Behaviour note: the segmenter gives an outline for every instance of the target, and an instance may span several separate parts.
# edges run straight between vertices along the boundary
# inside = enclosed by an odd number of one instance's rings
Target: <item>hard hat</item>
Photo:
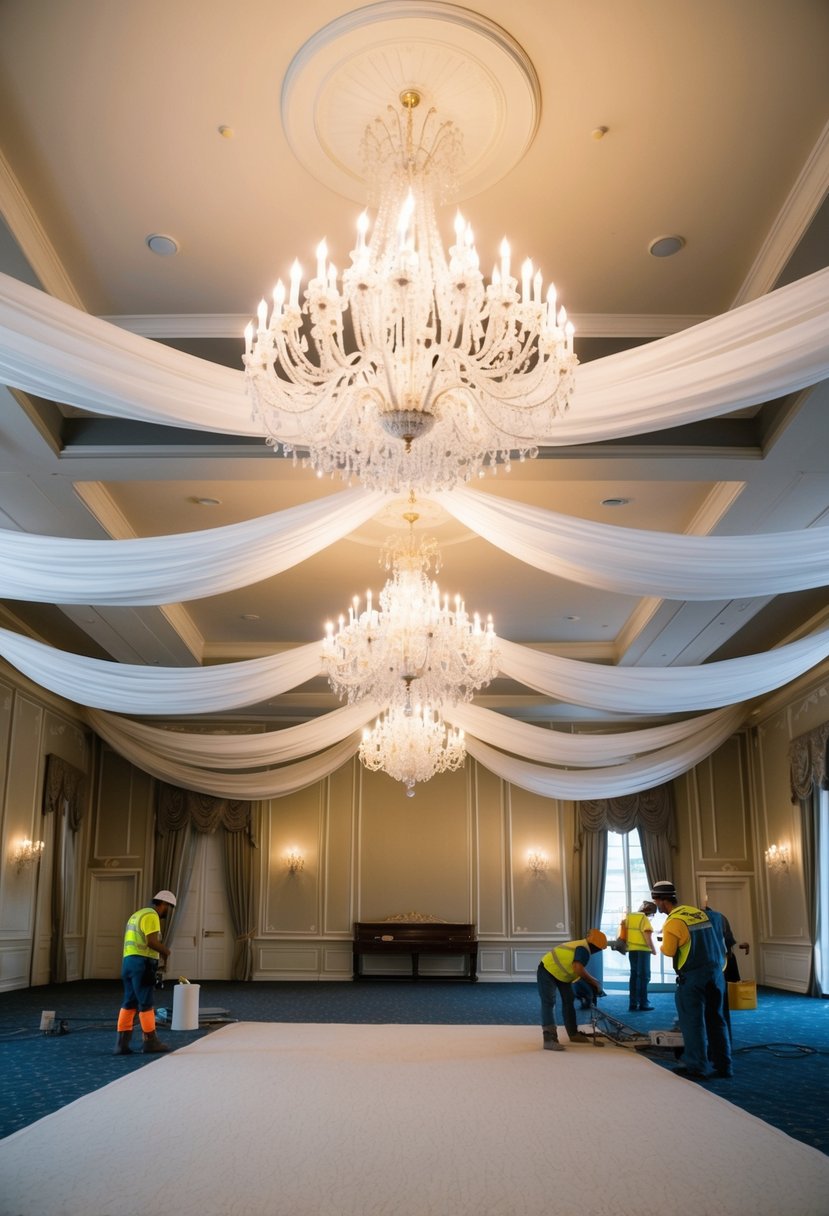
[[[590,929],[586,935],[586,939],[588,943],[597,947],[602,950],[606,948],[608,943],[607,937],[601,930],[595,929]]]
[[[677,895],[676,888],[673,882],[666,880],[661,880],[653,884],[651,895],[652,900],[662,899],[677,900]]]
[[[153,898],[153,903],[164,902],[174,907],[175,907],[177,903],[176,897],[170,890],[160,890]]]

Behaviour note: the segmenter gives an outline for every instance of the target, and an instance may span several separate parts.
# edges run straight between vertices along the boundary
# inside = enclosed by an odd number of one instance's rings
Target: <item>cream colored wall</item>
[[[463,771],[437,776],[407,799],[401,786],[352,762],[317,786],[255,808],[260,835],[255,972],[259,979],[350,979],[353,922],[412,912],[477,924],[480,943],[479,976],[487,981],[532,980],[541,950],[552,940],[565,940],[582,927],[572,923],[574,804],[547,800],[509,786],[469,759]],[[152,858],[154,781],[105,748],[97,748],[93,765],[88,737],[71,708],[4,672],[0,676],[0,788],[2,795],[0,890],[0,990],[27,985],[33,958],[37,976],[48,958],[49,840],[40,868],[17,874],[8,856],[17,837],[43,838],[42,794],[44,755],[54,751],[90,773],[91,805],[82,830],[83,876],[68,942],[72,975],[94,975],[101,955],[91,948],[88,918],[107,876],[131,877],[140,898],[146,897]],[[757,979],[773,986],[805,991],[809,960],[797,810],[789,799],[788,746],[790,739],[825,721],[829,707],[829,684],[824,676],[768,703],[750,727],[676,783],[679,841],[674,874],[683,898],[696,899],[705,876],[739,875],[751,885],[752,924],[739,929],[756,944]],[[772,842],[792,844],[792,864],[787,874],[769,875],[763,861],[763,850]],[[289,848],[300,848],[306,862],[300,874],[288,874],[283,857]],[[550,868],[538,876],[526,868],[529,851],[546,853]],[[460,958],[433,961],[440,975],[461,967]]]
[[[0,849],[0,991],[27,986],[31,976],[36,984],[48,980],[51,931],[51,869],[55,852],[55,832],[63,828],[56,815],[42,814],[45,759],[48,754],[58,755],[82,771],[89,772],[91,751],[89,737],[64,703],[43,697],[22,680],[0,677]],[[83,875],[89,828],[87,816],[72,844],[80,860],[78,885],[69,894],[65,932],[68,979],[76,979],[82,976],[85,935],[86,885]],[[25,838],[45,841],[42,859],[18,873],[12,858],[14,847]]]

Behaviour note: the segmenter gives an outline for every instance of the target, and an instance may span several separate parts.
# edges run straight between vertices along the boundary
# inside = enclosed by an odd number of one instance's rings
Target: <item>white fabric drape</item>
[[[669,726],[606,736],[570,736],[506,719],[478,707],[460,706],[446,712],[447,721],[466,730],[467,752],[505,780],[549,797],[584,799],[635,792],[676,776],[714,751],[741,723],[746,711],[740,706]],[[257,736],[224,733],[207,735],[165,730],[90,709],[85,716],[95,731],[123,757],[160,779],[220,797],[241,798],[268,798],[290,793],[327,776],[354,754],[358,745],[355,730],[375,717],[377,707],[363,705],[337,710],[307,724]],[[519,748],[522,755],[557,763],[594,762],[611,766],[578,772],[557,771],[504,754],[503,748]],[[284,767],[240,774],[234,769],[279,764]],[[639,750],[651,750],[650,756],[633,758]],[[498,749],[488,746],[486,739],[499,744]],[[284,764],[303,755],[309,759]]]
[[[243,523],[190,533],[123,540],[88,540],[25,534],[0,529],[0,560],[5,598],[64,604],[148,605],[181,602],[247,586],[292,567],[339,540],[371,518],[388,499],[383,493],[352,489]],[[753,536],[701,537],[638,530],[593,523],[474,491],[458,490],[433,496],[444,509],[483,538],[521,560],[554,575],[613,592],[695,600],[727,599],[778,594],[829,584],[829,527]]]
[[[278,655],[202,668],[167,668],[130,665],[72,655],[0,628],[0,655],[32,680],[55,693],[83,705],[121,713],[145,715],[202,714],[254,705],[322,674],[322,643],[310,643]],[[566,702],[597,709],[633,713],[682,713],[721,707],[762,695],[793,680],[829,656],[829,628],[766,653],[710,663],[699,667],[640,668],[604,667],[548,654],[499,639],[500,672],[540,692]]]
[[[552,728],[529,724],[475,705],[459,705],[446,712],[447,719],[483,743],[487,743],[528,760],[573,767],[601,767],[624,763],[637,756],[685,741],[693,741],[694,737],[725,721],[731,715],[731,706],[700,716],[654,727],[604,734],[573,734]]]
[[[383,493],[354,489],[242,523],[195,532],[158,537],[121,540],[67,539],[0,530],[0,563],[2,567],[2,594],[7,598],[63,604],[129,605],[134,606],[172,603],[210,596],[256,583],[294,566],[326,548],[373,517],[385,500]]]
[[[645,713],[683,713],[726,706],[765,694],[784,685],[815,666],[829,655],[829,630],[825,629],[763,654],[713,662],[697,667],[635,668],[606,667],[553,655],[499,639],[500,667],[502,673],[535,690],[575,705],[614,712]]]
[[[621,796],[649,789],[679,776],[710,755],[738,729],[746,714],[742,707],[734,706],[726,714],[693,737],[693,743],[685,741],[670,746],[650,755],[603,769],[568,772],[553,770],[507,755],[467,735],[467,752],[493,773],[510,783],[542,796],[577,800]]]
[[[254,705],[297,687],[322,674],[322,643],[310,643],[280,654],[234,663],[194,668],[166,668],[123,664],[68,654],[0,628],[0,652],[7,661],[39,685],[81,705],[123,713],[145,715],[184,715],[217,712]]]
[[[221,773],[158,757],[150,748],[131,742],[118,732],[111,732],[108,722],[99,720],[95,726],[96,731],[120,755],[156,778],[178,786],[219,797],[250,800],[284,796],[296,792],[325,778],[345,764],[358,751],[360,734],[354,734],[322,753],[288,764],[281,768],[252,773]]]
[[[699,601],[775,595],[829,584],[829,526],[794,532],[722,537],[694,536],[624,528],[566,517],[551,511],[464,489],[431,496],[449,513],[480,536],[515,557],[546,572],[592,587],[634,595]]]
[[[207,769],[228,770],[252,768],[285,763],[309,756],[340,742],[372,721],[381,709],[378,705],[369,701],[337,709],[305,723],[279,730],[253,734],[174,731],[118,717],[104,711],[87,708],[86,717],[91,726],[114,746],[129,745],[161,760]]]
[[[569,445],[651,431],[716,416],[791,392],[829,377],[829,268],[680,333],[579,367],[571,408],[544,444]],[[202,430],[261,437],[261,428],[252,421],[242,372],[221,367],[118,329],[3,274],[0,278],[0,379],[6,385],[106,415]],[[286,424],[285,440],[296,438]]]

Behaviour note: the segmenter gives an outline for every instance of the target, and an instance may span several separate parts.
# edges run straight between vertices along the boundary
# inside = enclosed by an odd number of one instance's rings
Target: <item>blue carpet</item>
[[[5,1099],[0,1115],[0,1136],[5,1136],[133,1070],[151,1064],[157,1057],[137,1054],[127,1057],[112,1056],[121,985],[113,981],[87,981],[0,994],[0,1045]],[[231,1021],[537,1025],[538,999],[535,984],[372,983],[204,983],[200,990],[201,1009],[226,1009]],[[712,1092],[829,1155],[829,1002],[760,988],[757,1009],[732,1012],[735,1078],[706,1083]],[[600,1006],[625,1024],[644,1031],[671,1028],[675,1014],[672,992],[651,992],[654,1012],[628,1014],[626,993],[611,993]],[[176,1048],[194,1041],[214,1028],[206,1024],[191,1032],[172,1031],[159,1024],[160,1036]],[[56,1011],[56,1033],[44,1034],[39,1029],[42,1010]],[[172,993],[169,986],[157,994],[157,1007],[172,1007]],[[670,1054],[652,1054],[658,1064],[673,1068],[675,1061]]]

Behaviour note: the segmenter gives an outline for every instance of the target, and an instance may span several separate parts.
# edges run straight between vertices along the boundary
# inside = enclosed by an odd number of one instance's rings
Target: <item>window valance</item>
[[[829,790],[829,759],[826,752],[829,747],[829,721],[820,726],[792,740],[789,746],[791,790],[792,803],[810,797],[813,787]]]
[[[672,785],[664,784],[654,788],[646,789],[631,795],[581,801],[577,807],[581,829],[594,832],[603,830],[624,833],[639,829],[666,837],[671,848],[676,848],[675,799]]]
[[[43,813],[65,814],[70,831],[77,832],[84,816],[85,802],[86,774],[61,757],[55,754],[49,754],[46,758],[43,799]]]
[[[156,829],[161,836],[178,831],[189,824],[202,834],[212,834],[220,827],[230,832],[245,831],[251,838],[251,803],[247,801],[224,798],[177,787],[160,781],[157,786]]]

